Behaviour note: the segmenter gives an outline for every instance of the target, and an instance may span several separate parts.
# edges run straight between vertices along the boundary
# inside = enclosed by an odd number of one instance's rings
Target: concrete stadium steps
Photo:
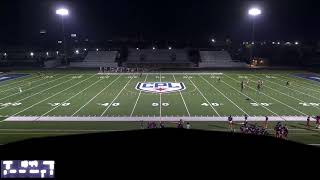
[[[128,117],[107,117],[93,116],[81,117],[59,116],[41,116],[43,117],[35,116],[13,116],[3,120],[6,122],[30,122],[34,121],[53,122],[59,122],[57,121],[64,122],[130,122],[149,121],[153,121],[176,122],[180,120],[192,122],[227,122],[228,117],[223,117],[201,116],[190,116],[192,117],[187,116],[183,117],[171,116],[164,116],[162,117],[154,116],[134,117],[136,116]],[[269,116],[269,121],[272,122],[284,121],[301,122],[306,122],[307,117],[303,116]],[[255,116],[253,117],[248,117],[248,122],[261,122],[265,121],[265,116]],[[244,122],[244,116],[238,117],[233,117],[233,121],[238,122]],[[311,121],[315,121],[315,119],[311,118]]]
[[[233,61],[230,55],[227,51],[200,51],[200,56],[201,60],[199,64],[199,67],[202,68],[247,68],[248,66],[246,63],[242,62],[237,62]]]
[[[166,50],[162,49],[152,50],[151,49],[139,50],[131,49],[130,51],[129,49],[129,54],[128,58],[127,63],[190,63],[190,58],[189,60],[188,54],[186,50]],[[174,58],[175,60],[172,59]]]
[[[85,61],[79,62],[71,62],[70,65],[72,67],[81,67],[85,68],[87,67],[91,68],[106,67],[118,67],[118,65],[115,61],[118,53],[117,51],[89,51],[87,55],[84,60]]]
[[[200,55],[201,59],[202,62],[206,62],[221,61],[232,61],[232,59],[230,55],[227,51],[200,51]]]

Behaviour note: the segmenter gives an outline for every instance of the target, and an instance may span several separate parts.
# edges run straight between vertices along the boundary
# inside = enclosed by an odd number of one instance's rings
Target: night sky
[[[0,0],[0,20],[1,24],[0,33],[0,43],[21,43],[35,41],[39,36],[40,29],[46,29],[50,38],[54,39],[58,38],[61,28],[59,19],[55,14],[55,9],[64,5],[70,9],[70,16],[65,19],[68,34],[72,32],[93,40],[103,40],[113,39],[121,37],[140,37],[151,40],[160,40],[164,39],[175,40],[195,39],[200,40],[204,40],[213,37],[222,39],[228,36],[235,40],[249,40],[251,29],[251,18],[247,14],[248,7],[252,5],[259,5],[263,10],[263,15],[256,19],[257,29],[257,39],[262,40],[307,40],[320,38],[320,7],[318,1],[304,0],[271,0],[267,1],[221,0],[81,0],[65,1],[43,0]]]

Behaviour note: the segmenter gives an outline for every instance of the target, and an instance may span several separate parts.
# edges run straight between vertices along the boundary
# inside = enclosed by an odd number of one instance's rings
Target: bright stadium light
[[[139,48],[136,48],[136,50],[139,50]]]
[[[262,14],[262,13],[261,9],[260,9],[256,7],[253,7],[248,10],[248,14],[253,17],[256,17]],[[256,18],[252,18],[252,45],[254,45],[255,39],[255,22]],[[254,46],[251,46],[250,51],[250,58],[253,59],[254,55]]]
[[[65,16],[69,15],[69,10],[64,8],[61,8],[56,10],[56,14],[61,16]]]
[[[155,50],[157,48],[153,47],[152,49]]]
[[[272,44],[275,44],[275,42],[272,42]]]
[[[99,51],[98,47],[96,50],[97,51]]]
[[[172,50],[172,47],[171,46],[167,49]]]
[[[278,42],[276,43],[279,45],[282,43]]]
[[[85,49],[84,47],[84,51],[87,51],[86,47]]]
[[[49,52],[46,52],[46,55],[49,56]]]
[[[211,39],[211,40],[214,44],[216,41],[215,39]]]
[[[59,51],[56,51],[57,56],[59,53]]]
[[[7,53],[4,53],[5,58],[7,55]]]
[[[261,15],[262,11],[258,8],[251,8],[250,10],[249,8],[248,14],[252,16],[256,16]]]
[[[79,54],[79,50],[75,50],[75,54]]]
[[[34,54],[33,51],[32,53],[31,51],[30,56],[32,56],[33,58]]]
[[[295,45],[299,45],[299,42],[297,41],[296,40]]]

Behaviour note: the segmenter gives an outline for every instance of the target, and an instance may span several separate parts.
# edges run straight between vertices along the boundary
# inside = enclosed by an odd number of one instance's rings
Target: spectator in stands
[[[246,114],[244,115],[245,123],[246,123],[248,119],[248,115]]]
[[[233,126],[233,117],[230,115],[228,118],[229,125],[229,129],[232,131],[234,131]]]
[[[264,128],[267,129],[268,127],[268,123],[269,119],[267,115],[265,118]]]

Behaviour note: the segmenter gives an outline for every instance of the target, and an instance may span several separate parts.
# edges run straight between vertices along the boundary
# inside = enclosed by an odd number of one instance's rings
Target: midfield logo
[[[178,92],[182,91],[186,89],[184,84],[183,83],[169,82],[148,82],[144,83],[138,83],[136,87],[137,90],[150,93],[156,93],[160,94],[169,93]]]

